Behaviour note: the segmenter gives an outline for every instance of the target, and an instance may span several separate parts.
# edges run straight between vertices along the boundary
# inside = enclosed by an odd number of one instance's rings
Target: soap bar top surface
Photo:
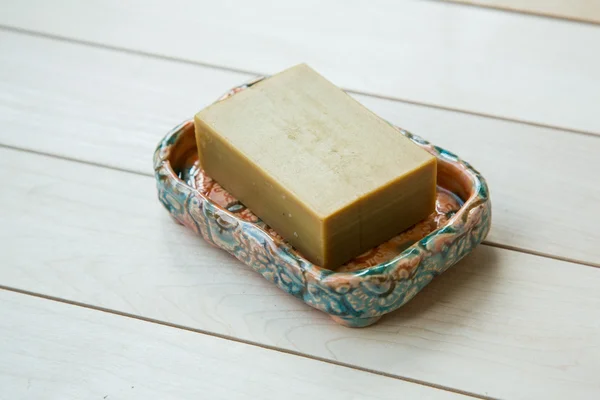
[[[196,114],[196,121],[202,121],[222,138],[302,202],[320,218],[325,218],[377,190],[428,164],[435,163],[435,158],[402,135],[398,131],[305,64],[300,64],[262,81],[224,101],[215,103]]]

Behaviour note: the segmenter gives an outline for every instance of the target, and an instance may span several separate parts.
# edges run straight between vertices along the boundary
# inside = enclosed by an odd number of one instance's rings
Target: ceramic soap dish
[[[487,236],[491,221],[491,205],[485,180],[476,170],[453,154],[403,130],[398,131],[438,158],[438,189],[436,210],[430,217],[387,242],[365,253],[334,271],[325,269],[311,263],[199,168],[194,130],[194,123],[190,120],[174,128],[159,144],[154,156],[154,166],[159,199],[175,220],[199,234],[208,242],[230,253],[284,291],[331,316],[336,323],[352,327],[363,327],[375,323],[381,316],[403,306],[434,278],[449,268],[474,249]],[[259,79],[233,89],[218,100],[223,100],[261,80]]]

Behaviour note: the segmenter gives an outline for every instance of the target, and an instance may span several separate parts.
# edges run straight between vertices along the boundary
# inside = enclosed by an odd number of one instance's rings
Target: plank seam
[[[382,376],[436,389],[484,400],[496,400],[496,398],[481,395],[415,379],[375,370],[317,356],[313,356],[308,354],[242,339],[227,335],[159,320],[97,306],[44,294],[29,291],[4,285],[0,285],[0,289],[11,292],[51,301],[115,315],[127,318],[177,329],[201,334],[265,349],[334,365]]]
[[[555,20],[571,23],[590,25],[596,26],[600,25],[600,22],[585,19],[546,12],[513,8],[506,6],[488,5],[476,3],[465,3],[454,0],[427,0],[438,3],[445,3],[451,6],[462,7],[469,7],[481,9],[484,9],[512,14],[517,14],[531,17]]]
[[[45,33],[7,25],[0,24],[0,30],[19,34],[96,48],[172,62],[188,65],[199,66],[211,69],[235,73],[248,75],[248,78],[264,75],[264,73],[208,63],[143,51],[85,40],[72,38],[60,35]],[[600,137],[600,132],[595,132],[544,124],[532,121],[522,120],[490,114],[445,106],[378,94],[360,90],[344,89],[348,93],[386,100],[457,113],[515,123],[558,131],[565,132],[587,136]],[[229,88],[222,88],[225,91]]]
[[[29,153],[60,160],[88,165],[92,166],[141,176],[146,177],[153,177],[153,173],[147,173],[128,169],[102,163],[85,160],[41,151],[33,149],[28,149],[2,143],[0,143],[0,147],[14,151]],[[556,260],[566,262],[582,265],[595,268],[600,268],[600,263],[595,263],[554,255],[551,254],[504,244],[486,240],[485,240],[480,244],[502,249]]]
[[[481,243],[491,247],[495,247],[509,251],[513,251],[540,257],[552,259],[559,261],[567,262],[577,264],[594,268],[600,268],[600,263],[598,263],[583,261],[578,260],[567,257],[559,256],[534,250],[522,248],[486,240]]]

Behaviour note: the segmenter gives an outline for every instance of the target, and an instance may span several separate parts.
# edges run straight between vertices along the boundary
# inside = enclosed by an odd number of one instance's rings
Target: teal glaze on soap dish
[[[489,231],[491,222],[491,204],[485,179],[470,165],[451,153],[401,129],[398,131],[438,158],[438,199],[435,213],[428,219],[335,271],[324,269],[309,262],[271,229],[199,169],[193,121],[187,121],[171,130],[159,144],[154,155],[154,167],[159,199],[175,220],[199,234],[208,242],[230,253],[284,291],[300,299],[309,305],[329,314],[337,323],[351,327],[363,327],[373,324],[383,315],[399,308],[411,299],[434,278],[456,263],[483,241]],[[222,100],[258,82],[261,78],[233,89],[217,100]]]

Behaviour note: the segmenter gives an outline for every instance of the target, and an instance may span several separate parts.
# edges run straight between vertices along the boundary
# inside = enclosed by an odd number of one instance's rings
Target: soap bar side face
[[[356,201],[325,219],[323,227],[323,237],[327,242],[324,246],[326,252],[324,257],[328,265],[341,265],[356,256],[359,248],[361,254],[384,242],[414,225],[414,221],[420,221],[427,218],[435,207],[437,166],[437,162],[429,162],[411,173],[387,184],[360,198]]]
[[[433,211],[435,207],[436,195],[437,161],[433,160],[424,164],[411,172],[379,188],[363,198],[361,206],[361,220],[362,224],[361,237],[361,245],[365,251],[408,229],[416,223],[428,217]]]

